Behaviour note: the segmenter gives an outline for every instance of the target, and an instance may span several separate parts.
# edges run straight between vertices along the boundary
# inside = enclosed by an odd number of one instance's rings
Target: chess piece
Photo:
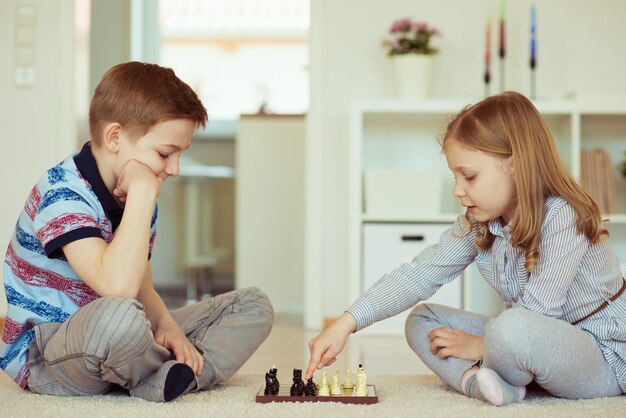
[[[339,372],[337,369],[337,371],[333,376],[333,381],[330,387],[330,394],[334,396],[338,396],[343,394],[343,391],[341,386],[339,382]]]
[[[368,392],[367,387],[364,381],[364,374],[360,373],[357,376],[357,382],[355,390],[355,395],[358,396],[367,396]]]
[[[273,365],[271,370],[274,380],[274,390],[275,394],[278,394],[280,388],[280,384],[278,379],[277,376],[277,368],[274,366]]]
[[[367,378],[366,373],[363,367],[362,368],[362,364],[359,364],[359,366],[357,370],[357,374],[363,376],[363,384],[366,385],[367,385]]]
[[[265,375],[265,379],[266,383],[264,391],[264,395],[277,395],[279,391],[280,386],[279,382],[277,378],[277,370],[274,365]]]
[[[345,380],[343,386],[344,392],[352,392],[354,388],[354,385],[351,379],[351,371],[348,367],[348,369],[346,369]]]
[[[365,370],[360,363],[358,368],[357,366],[355,396],[367,396],[368,391],[367,388],[367,374],[365,374]]]
[[[293,383],[290,390],[290,396],[303,396],[305,392],[305,385],[302,379],[302,369],[293,369]]]
[[[368,396],[367,379],[366,374],[362,364],[359,364],[357,371],[357,384],[355,390],[355,396]]]
[[[311,378],[307,380],[304,391],[305,396],[317,396],[317,387],[312,378]]]
[[[329,396],[330,394],[330,390],[326,375],[326,371],[324,369],[322,372],[322,379],[318,388],[318,395],[321,396]]]

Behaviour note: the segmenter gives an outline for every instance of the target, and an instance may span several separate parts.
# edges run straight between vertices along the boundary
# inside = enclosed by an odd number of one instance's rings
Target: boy
[[[115,66],[105,74],[94,92],[89,114],[90,139],[79,152],[47,171],[32,190],[18,221],[5,258],[4,277],[8,308],[0,349],[0,366],[22,387],[37,393],[67,396],[103,394],[115,384],[126,388],[132,396],[158,402],[169,401],[191,390],[207,389],[231,376],[251,355],[266,338],[273,324],[273,310],[267,297],[257,288],[237,290],[170,312],[152,286],[150,257],[156,230],[156,199],[165,178],[178,175],[180,154],[189,148],[193,133],[208,120],[206,111],[195,93],[170,70],[154,64],[131,62]]]

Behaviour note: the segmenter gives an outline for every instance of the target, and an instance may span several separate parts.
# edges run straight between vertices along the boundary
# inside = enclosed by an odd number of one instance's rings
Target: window
[[[235,120],[243,113],[257,113],[262,110],[274,113],[304,113],[308,108],[309,97],[308,70],[308,35],[310,12],[308,0],[160,0],[159,9],[160,31],[160,61],[162,65],[170,67],[197,92],[208,110],[210,119]]]

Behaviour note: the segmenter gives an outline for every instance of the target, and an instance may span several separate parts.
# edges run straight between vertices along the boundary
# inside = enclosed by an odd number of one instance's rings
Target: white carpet
[[[373,405],[353,405],[334,403],[281,403],[259,404],[255,403],[255,395],[264,383],[263,375],[237,375],[225,383],[210,391],[190,394],[168,404],[159,404],[128,397],[119,393],[102,396],[83,398],[65,398],[38,395],[22,391],[4,373],[0,372],[0,417],[182,417],[186,418],[214,416],[225,417],[268,417],[272,418],[289,417],[399,417],[408,416],[431,417],[575,417],[626,417],[626,396],[591,400],[571,401],[535,394],[523,402],[505,407],[497,408],[458,394],[445,386],[434,376],[368,376],[368,383],[376,386],[380,403]]]

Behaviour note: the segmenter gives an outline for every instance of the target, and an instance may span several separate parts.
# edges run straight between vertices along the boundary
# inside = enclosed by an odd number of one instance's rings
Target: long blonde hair
[[[442,148],[450,139],[468,147],[502,159],[511,157],[514,173],[516,197],[516,214],[513,218],[511,229],[512,245],[523,250],[526,258],[525,266],[528,271],[533,271],[539,259],[538,249],[541,238],[541,228],[544,216],[545,200],[551,196],[560,196],[571,205],[576,214],[576,223],[578,231],[586,236],[592,244],[602,240],[608,233],[602,224],[601,213],[596,203],[573,179],[566,170],[561,160],[552,136],[544,120],[531,102],[521,94],[514,92],[506,92],[488,98],[461,111],[448,125],[441,142]],[[478,248],[485,250],[491,248],[494,238],[484,222],[478,233],[476,241]]]

